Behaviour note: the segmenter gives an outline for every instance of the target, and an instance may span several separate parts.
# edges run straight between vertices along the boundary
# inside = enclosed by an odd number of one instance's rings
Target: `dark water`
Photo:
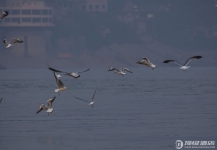
[[[14,149],[33,150],[45,150],[49,149],[58,150],[123,150],[160,149],[162,150],[175,149],[175,140],[217,140],[217,68],[203,68],[193,67],[184,72],[176,68],[157,68],[153,71],[148,68],[132,68],[133,74],[128,73],[124,78],[111,72],[106,72],[107,68],[102,69],[90,69],[90,71],[82,74],[78,80],[68,77],[63,76],[61,79],[68,89],[60,93],[60,96],[53,91],[56,87],[54,76],[51,71],[44,69],[9,69],[4,71],[0,71],[0,97],[4,98],[0,106],[0,150],[10,150]],[[45,111],[35,114],[39,106],[55,95],[57,96],[53,104],[54,110],[53,114],[48,116]],[[84,102],[73,98],[75,96],[86,99],[91,99],[96,86],[99,87],[95,96],[95,106],[93,109]],[[83,70],[74,68],[62,70]]]

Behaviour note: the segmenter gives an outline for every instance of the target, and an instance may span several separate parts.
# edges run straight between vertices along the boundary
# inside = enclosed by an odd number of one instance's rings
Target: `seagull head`
[[[152,70],[157,67],[157,66],[153,64],[151,65],[152,69]]]

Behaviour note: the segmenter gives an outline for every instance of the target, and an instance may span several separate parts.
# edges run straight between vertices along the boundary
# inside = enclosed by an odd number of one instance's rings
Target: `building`
[[[86,5],[85,7],[86,11],[91,12],[107,12],[108,10],[108,4],[107,0],[86,0]]]
[[[46,6],[43,0],[6,0],[4,6],[0,6],[0,10],[8,11],[9,15],[1,20],[0,21],[0,28],[5,30],[0,30],[0,38],[1,40],[6,39],[10,41],[14,38],[19,38],[25,41],[24,42],[23,44],[17,44],[16,47],[17,50],[12,52],[14,55],[21,56],[42,56],[46,54],[47,44],[47,43],[51,34],[51,30],[53,26],[54,28],[53,17],[53,11],[52,7]]]

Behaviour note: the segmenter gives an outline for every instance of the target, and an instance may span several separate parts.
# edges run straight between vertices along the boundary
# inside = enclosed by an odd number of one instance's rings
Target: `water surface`
[[[49,149],[58,150],[62,149],[87,150],[94,150],[98,149],[109,150],[123,150],[160,149],[162,150],[175,149],[175,140],[215,140],[217,143],[217,98],[217,68],[205,68],[193,67],[184,72],[176,68],[157,68],[153,71],[149,68],[142,67],[140,68],[130,68],[134,73],[129,73],[124,77],[117,75],[112,72],[107,72],[107,68],[91,68],[89,72],[83,73],[77,81],[72,78],[64,75],[61,79],[68,89],[64,91],[60,92],[60,96],[53,91],[56,87],[55,79],[52,72],[47,69],[10,69],[0,71],[0,96],[4,99],[0,105],[0,150],[24,149],[39,150],[37,149],[45,150]],[[35,114],[39,106],[53,96],[57,96],[53,104],[54,110],[53,114],[48,116],[45,111]],[[92,96],[96,87],[98,88],[95,98],[95,107],[91,108],[87,103],[78,100],[72,97],[74,96],[89,100]],[[83,68],[57,68],[59,69],[72,71],[83,70]]]

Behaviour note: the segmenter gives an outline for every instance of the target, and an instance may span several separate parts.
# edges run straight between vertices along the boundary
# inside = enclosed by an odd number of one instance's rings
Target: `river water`
[[[0,71],[0,95],[3,99],[0,105],[0,150],[12,150],[16,149],[29,150],[45,150],[49,149],[56,150],[132,150],[159,149],[163,150],[174,149],[176,140],[192,140],[217,141],[217,68],[201,67],[193,67],[185,72],[177,68],[157,68],[153,71],[149,68],[143,67],[138,68],[130,68],[134,73],[129,73],[124,77],[118,75],[107,71],[108,68],[92,68],[87,72],[81,74],[81,77],[76,80],[71,77],[63,75],[61,79],[68,89],[60,92],[60,95],[54,92],[56,86],[55,79],[52,72],[46,68],[28,69],[9,69]],[[35,113],[41,104],[46,104],[46,101],[53,96],[57,96],[53,104],[54,112],[49,116],[44,110],[38,114]],[[74,96],[85,99],[90,100],[97,86],[97,91],[94,99],[96,107],[92,108],[86,102],[75,99]],[[79,71],[87,68],[57,68],[61,70]]]

